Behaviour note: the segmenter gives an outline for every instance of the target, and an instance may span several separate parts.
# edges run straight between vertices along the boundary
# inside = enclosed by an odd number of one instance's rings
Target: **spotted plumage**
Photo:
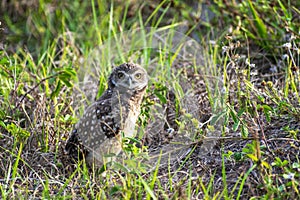
[[[122,136],[129,137],[133,137],[135,132],[135,126],[140,110],[140,105],[148,83],[148,78],[147,73],[143,68],[136,64],[130,63],[125,63],[114,69],[108,80],[108,87],[107,89],[100,98],[86,109],[84,114],[74,128],[70,135],[65,148],[71,157],[76,159],[81,159],[84,157],[88,164],[96,164],[97,166],[101,166],[105,163],[113,160],[113,156],[110,159],[110,155],[118,155],[122,149]]]

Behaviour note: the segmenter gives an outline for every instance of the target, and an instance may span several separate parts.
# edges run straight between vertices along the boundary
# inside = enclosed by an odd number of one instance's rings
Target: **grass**
[[[299,199],[300,182],[299,140],[300,120],[299,36],[300,18],[299,3],[288,1],[244,1],[240,3],[233,1],[216,1],[206,4],[210,11],[206,12],[195,4],[188,4],[180,1],[108,3],[100,0],[51,2],[32,0],[25,3],[9,2],[2,3],[0,19],[0,161],[0,191],[2,199],[26,199],[30,198],[61,199],[211,199]],[[106,170],[106,174],[100,174],[94,169],[89,169],[84,162],[73,164],[63,150],[67,136],[87,105],[102,94],[106,87],[106,80],[113,66],[130,61],[138,62],[148,70],[150,81],[138,124],[138,138],[129,138],[130,142],[124,144],[125,159],[119,161]],[[185,30],[188,37],[178,32]]]

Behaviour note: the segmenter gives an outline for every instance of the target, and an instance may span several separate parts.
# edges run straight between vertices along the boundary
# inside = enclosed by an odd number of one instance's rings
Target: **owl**
[[[109,162],[114,160],[114,157],[122,151],[122,137],[134,137],[135,133],[135,126],[140,110],[140,106],[148,84],[148,76],[146,70],[134,63],[124,63],[114,69],[108,79],[108,87],[101,97],[88,107],[79,121],[74,127],[66,143],[65,150],[70,156],[76,160],[85,158],[88,165],[94,165],[100,167]]]

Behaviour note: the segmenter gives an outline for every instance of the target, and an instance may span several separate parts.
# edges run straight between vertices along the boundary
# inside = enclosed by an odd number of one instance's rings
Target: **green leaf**
[[[246,147],[243,148],[242,151],[243,152],[247,154],[253,153],[255,150],[253,143],[249,144],[246,144]]]
[[[73,85],[70,81],[69,79],[71,78],[68,76],[60,76],[59,79],[68,87],[72,87]]]
[[[74,68],[70,67],[67,67],[63,69],[66,71],[64,72],[70,75],[72,77],[76,77],[77,74]]]
[[[241,130],[242,136],[243,137],[248,137],[249,134],[248,129],[246,126],[242,125],[241,129],[243,130]]]
[[[273,111],[273,109],[269,106],[265,104],[261,107],[263,107],[265,111]]]
[[[59,80],[54,91],[51,93],[51,99],[58,96],[59,92],[61,91],[62,85],[61,81]]]
[[[137,167],[137,162],[135,160],[131,159],[127,159],[125,160],[124,161],[124,162],[127,166],[128,167],[132,169],[136,169]]]
[[[247,154],[248,157],[255,162],[259,161],[258,160],[258,159],[255,155],[251,154]]]
[[[97,97],[100,97],[102,95],[106,88],[106,79],[102,74],[99,79],[99,87]]]
[[[242,160],[243,156],[244,155],[240,152],[237,152],[233,154],[234,159],[237,161],[238,161]]]
[[[150,196],[153,200],[156,200],[157,199],[153,191],[141,176],[138,174],[139,177],[146,191]]]
[[[2,121],[0,121],[0,126],[3,126],[1,127],[6,128],[6,126],[4,122]]]
[[[260,102],[264,103],[265,102],[265,98],[263,96],[259,95],[256,96]]]
[[[272,167],[269,165],[270,164],[265,161],[263,161],[261,162],[262,166],[263,166],[269,169]]]
[[[226,115],[227,111],[225,109],[224,111],[217,113],[219,114],[214,114],[211,119],[210,124],[214,125],[221,119],[222,119],[223,116]]]
[[[270,112],[271,111],[273,110],[270,106],[266,105],[261,106],[263,107],[263,111],[266,117],[266,119],[269,123],[271,121]]]
[[[237,131],[238,128],[240,124],[240,121],[236,121],[238,122],[234,123],[233,127],[233,131]]]
[[[30,136],[30,133],[27,131],[23,129],[17,125],[13,123],[10,124],[6,126],[6,130],[9,132],[15,137],[19,140],[22,141]]]
[[[239,120],[238,119],[235,113],[231,110],[230,112],[230,116],[231,116],[234,122],[234,123],[238,123]]]
[[[155,91],[154,93],[159,99],[163,104],[167,103],[167,101],[166,97],[159,93],[160,92]]]
[[[239,110],[237,114],[238,117],[239,115],[239,117],[244,113],[245,109],[246,108],[243,108]]]
[[[283,166],[287,165],[288,163],[287,159],[286,161],[285,159],[282,163]]]
[[[9,59],[6,57],[5,57],[1,59],[0,62],[1,65],[5,65],[9,64]]]
[[[285,7],[280,0],[277,0],[284,14],[286,19],[289,21],[292,19],[291,15]]]
[[[120,186],[114,186],[110,189],[109,194],[111,195],[115,195],[117,193],[122,191],[122,187]]]
[[[129,173],[129,170],[123,165],[117,162],[114,162],[114,168],[118,170],[121,170],[122,172]],[[112,156],[107,156],[110,157]]]
[[[178,93],[180,98],[184,97],[184,95],[185,95],[181,86],[178,82],[174,82],[174,88],[177,92]]]
[[[250,8],[250,10],[253,16],[256,23],[256,28],[257,26],[259,36],[263,39],[267,39],[268,35],[267,34],[267,29],[265,25],[261,19],[260,18],[258,14],[253,5],[251,0],[248,0],[248,4]]]
[[[293,163],[292,166],[293,169],[300,168],[300,163]]]

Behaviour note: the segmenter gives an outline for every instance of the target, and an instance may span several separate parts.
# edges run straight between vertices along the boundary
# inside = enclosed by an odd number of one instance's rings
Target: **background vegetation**
[[[45,1],[41,0],[13,1],[3,0],[0,5],[0,179],[0,191],[2,199],[109,199],[114,198],[135,199],[297,199],[300,195],[300,163],[299,159],[300,151],[300,79],[299,75],[300,53],[300,2],[285,0],[263,1],[162,1],[117,1],[109,2],[100,0],[80,1]],[[180,137],[181,132],[192,132],[194,136],[189,144],[190,152],[174,165],[169,164],[162,168],[158,164],[151,171],[137,158],[147,156],[147,153],[132,145],[126,151],[127,161],[114,167],[103,176],[87,168],[84,163],[72,163],[63,152],[65,141],[72,126],[78,119],[78,105],[73,97],[80,78],[78,72],[95,47],[103,45],[120,32],[144,27],[167,28],[183,32],[200,43],[211,61],[212,75],[222,80],[224,108],[221,112],[224,119],[222,126],[214,126],[211,119],[216,116],[213,112],[214,99],[210,96],[206,80],[197,80],[204,66],[173,64],[167,59],[160,59],[157,71],[147,66],[151,79],[139,122],[145,133],[153,117],[152,109],[156,104],[169,109],[167,116],[175,116],[175,119],[167,119],[175,131],[174,137]],[[183,100],[188,89],[181,84],[186,81],[191,83],[197,101],[197,119]],[[220,130],[220,137],[214,137],[213,148],[206,154],[202,156],[201,144],[209,132],[216,129]],[[99,79],[99,95],[106,88],[105,81],[111,70],[111,63],[102,57],[101,61],[102,69]],[[164,146],[164,141],[153,142],[155,147]],[[135,140],[144,142],[145,138],[141,137]],[[166,135],[153,135],[160,138]],[[168,77],[165,72],[171,72]]]

